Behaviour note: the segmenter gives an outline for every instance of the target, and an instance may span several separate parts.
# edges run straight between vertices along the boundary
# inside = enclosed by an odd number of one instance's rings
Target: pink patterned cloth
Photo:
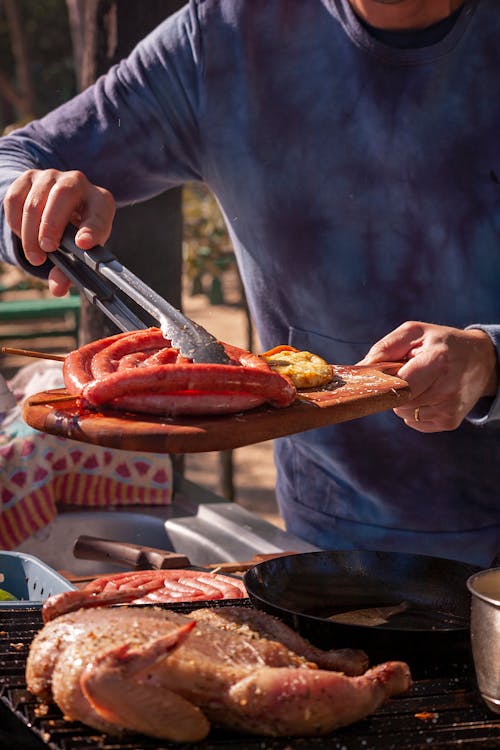
[[[51,521],[63,503],[91,507],[139,505],[168,505],[172,498],[172,466],[170,456],[163,454],[117,450],[74,441],[34,430],[22,421],[20,404],[23,398],[37,391],[28,386],[19,391],[20,377],[8,383],[16,405],[0,415],[0,549],[12,549]],[[60,386],[52,380],[59,377],[59,372],[51,366],[51,372],[45,374],[52,379],[47,387],[47,378],[41,383],[38,371],[34,377],[37,390]]]

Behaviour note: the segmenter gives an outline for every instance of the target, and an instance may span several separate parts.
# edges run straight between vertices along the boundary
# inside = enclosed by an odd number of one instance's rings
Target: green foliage
[[[185,187],[183,193],[184,243],[184,255],[185,271],[191,283],[191,294],[206,294],[212,304],[222,304],[224,300],[222,278],[225,271],[237,269],[231,244],[223,218],[217,203],[211,193],[200,185],[193,184]]]

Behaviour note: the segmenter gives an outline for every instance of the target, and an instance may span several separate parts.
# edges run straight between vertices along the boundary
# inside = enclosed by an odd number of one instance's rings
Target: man
[[[69,220],[78,226],[77,242],[83,249],[105,242],[111,231],[114,206],[140,200],[185,181],[204,181],[217,197],[227,221],[251,309],[264,349],[283,342],[315,352],[335,363],[405,361],[398,374],[410,384],[413,399],[397,410],[276,441],[279,504],[289,530],[322,548],[387,549],[438,555],[488,565],[500,548],[500,448],[497,350],[500,345],[500,163],[498,140],[500,101],[498,95],[500,17],[496,0],[195,0],[157,29],[123,63],[73,101],[1,142],[1,181],[6,194],[2,227],[3,257],[48,277],[53,294],[64,294],[69,282],[46,260]]]

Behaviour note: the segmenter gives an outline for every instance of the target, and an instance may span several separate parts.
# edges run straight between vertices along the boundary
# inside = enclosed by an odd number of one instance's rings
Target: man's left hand
[[[409,383],[412,398],[402,406],[394,409],[394,413],[413,429],[426,433],[455,430],[481,397],[495,397],[498,386],[498,366],[495,347],[489,335],[480,329],[469,329],[465,330],[422,322],[409,321],[404,323],[373,345],[363,360],[357,364],[372,365],[384,361],[405,361],[396,375]]]

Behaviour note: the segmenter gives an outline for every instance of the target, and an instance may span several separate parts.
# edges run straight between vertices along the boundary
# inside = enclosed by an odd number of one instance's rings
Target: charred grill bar
[[[45,748],[52,750],[81,750],[94,747],[103,750],[146,750],[154,748],[165,750],[227,750],[234,748],[249,750],[301,750],[307,748],[314,750],[421,750],[431,747],[438,750],[454,750],[499,748],[500,744],[500,721],[483,704],[477,691],[468,649],[465,643],[463,652],[454,662],[443,665],[425,664],[425,654],[421,655],[422,667],[409,694],[392,700],[370,717],[327,737],[315,738],[266,738],[237,735],[226,731],[213,731],[205,741],[191,745],[178,745],[137,735],[120,738],[107,736],[81,724],[65,721],[56,706],[50,706],[48,713],[39,710],[38,704],[26,689],[24,673],[29,645],[42,624],[40,607],[28,607],[24,609],[3,609],[0,614],[0,746],[17,750],[34,750]],[[173,605],[177,611],[188,612],[194,605]],[[203,605],[216,607],[227,606],[222,602]]]

